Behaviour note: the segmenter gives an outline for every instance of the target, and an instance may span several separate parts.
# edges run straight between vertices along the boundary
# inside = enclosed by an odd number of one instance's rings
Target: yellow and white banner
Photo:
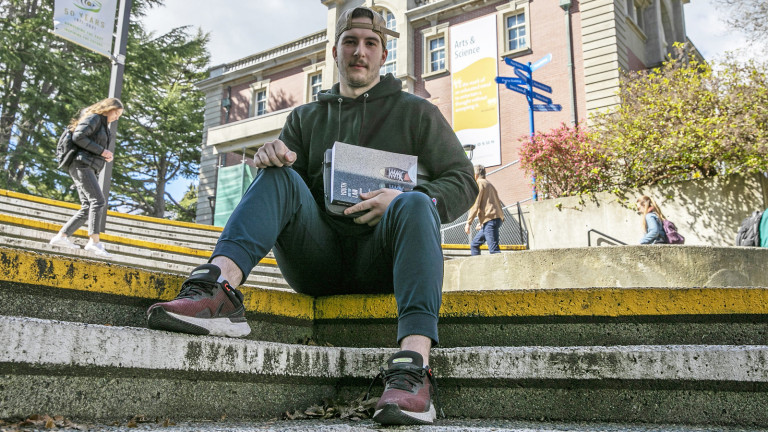
[[[451,54],[453,127],[462,144],[472,144],[476,146],[472,158],[473,164],[482,164],[486,166],[501,165],[501,151],[498,98],[498,85],[494,82],[498,72],[497,36],[495,14],[450,27]]]
[[[55,0],[54,11],[54,26],[53,31],[55,35],[103,55],[111,58],[112,36],[115,28],[117,0]]]

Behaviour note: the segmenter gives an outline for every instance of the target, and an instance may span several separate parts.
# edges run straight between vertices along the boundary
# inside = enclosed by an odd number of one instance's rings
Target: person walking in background
[[[113,161],[113,154],[108,148],[110,140],[109,124],[119,118],[124,110],[122,102],[116,98],[106,98],[82,110],[79,116],[73,119],[67,127],[72,131],[72,140],[79,149],[74,159],[67,169],[70,176],[73,180],[81,202],[81,207],[49,242],[53,245],[74,249],[80,248],[69,239],[87,220],[89,240],[84,249],[101,256],[111,256],[100,241],[99,235],[103,230],[102,222],[107,203],[98,181],[98,175],[105,163]]]
[[[662,222],[665,218],[660,208],[653,199],[647,196],[641,196],[637,201],[639,212],[643,217],[643,229],[645,233],[639,244],[650,244],[669,243]]]
[[[486,180],[486,171],[484,166],[479,164],[474,166],[474,176],[479,188],[479,192],[476,201],[469,211],[466,225],[465,226],[465,232],[469,235],[472,222],[477,216],[478,222],[477,230],[478,232],[471,242],[471,255],[480,255],[480,247],[483,243],[487,243],[488,248],[491,254],[500,253],[499,242],[499,230],[504,220],[503,207],[496,190],[494,186]]]

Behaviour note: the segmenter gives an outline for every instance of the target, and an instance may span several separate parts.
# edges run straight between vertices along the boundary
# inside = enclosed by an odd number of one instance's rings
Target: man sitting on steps
[[[384,375],[385,387],[373,418],[381,424],[430,424],[436,416],[432,403],[433,379],[428,364],[431,346],[438,343],[437,327],[443,277],[443,259],[439,232],[440,222],[452,222],[472,205],[478,192],[471,165],[449,124],[434,105],[421,98],[402,91],[402,83],[389,74],[383,77],[378,74],[387,57],[386,35],[399,36],[387,28],[383,17],[366,6],[344,11],[338,21],[333,56],[339,70],[339,82],[329,91],[319,92],[317,101],[296,108],[289,116],[278,140],[264,144],[254,156],[260,171],[225,226],[209,262],[194,269],[174,301],[155,304],[148,309],[148,327],[189,333],[242,337],[251,332],[244,316],[243,295],[236,288],[272,248],[284,279],[298,292],[314,296],[394,292],[398,310],[398,344],[402,350],[391,357]],[[347,209],[344,214],[366,212],[357,218],[331,216],[324,211],[322,167],[324,153],[336,141],[416,156],[431,180],[420,184],[411,193],[382,188],[362,195],[363,201]]]

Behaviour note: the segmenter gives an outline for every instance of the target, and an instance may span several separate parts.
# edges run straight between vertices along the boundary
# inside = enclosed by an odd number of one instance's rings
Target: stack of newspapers
[[[357,146],[335,141],[333,148],[326,150],[323,170],[326,208],[329,213],[341,215],[346,208],[361,202],[360,193],[386,188],[408,191],[412,190],[417,184],[417,156],[396,153]]]

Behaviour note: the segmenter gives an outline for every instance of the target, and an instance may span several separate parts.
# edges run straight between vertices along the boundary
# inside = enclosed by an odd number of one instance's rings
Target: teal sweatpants
[[[434,344],[438,343],[437,325],[443,278],[443,259],[439,233],[440,223],[438,214],[430,198],[421,192],[404,192],[391,202],[381,220],[374,228],[363,234],[351,235],[318,205],[301,176],[290,168],[268,168],[260,171],[227,222],[211,257],[225,256],[233,260],[246,276],[272,248],[284,278],[295,291],[313,296],[345,294],[394,293],[398,311],[398,343],[407,335],[422,335],[431,338]]]

